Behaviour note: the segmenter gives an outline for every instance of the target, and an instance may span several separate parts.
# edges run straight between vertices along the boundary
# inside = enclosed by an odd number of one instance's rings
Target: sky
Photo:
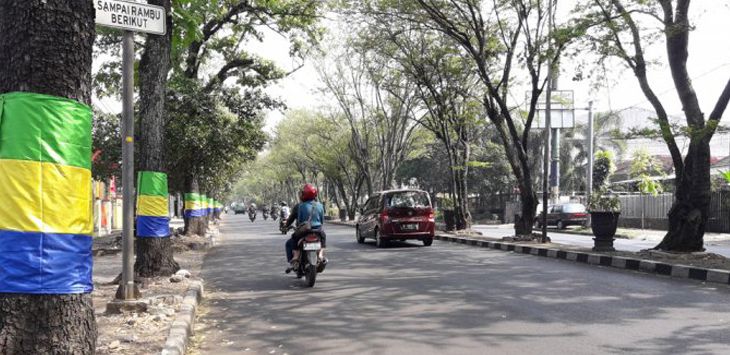
[[[730,0],[697,0],[692,3],[691,18],[696,27],[690,36],[688,68],[703,109],[707,116],[714,106],[716,100],[730,77],[730,41],[726,38],[730,33]],[[559,90],[573,90],[576,108],[586,108],[589,101],[593,101],[595,111],[637,110],[654,110],[644,96],[633,73],[617,65],[609,69],[611,79],[608,87],[598,91],[591,91],[589,82],[571,82],[572,73],[565,68],[559,79]],[[310,59],[302,69],[270,88],[269,93],[283,98],[289,108],[317,108],[321,102],[328,102],[321,90],[322,84],[314,68],[314,64]],[[660,62],[651,68],[648,74],[652,87],[664,104],[670,115],[682,117],[682,111],[667,64],[664,43],[661,41],[647,49],[647,58],[654,58]],[[264,43],[257,43],[252,46],[255,52],[274,60],[285,68],[291,68],[291,61],[288,56],[286,39],[274,34],[268,34]],[[730,134],[718,134],[713,141],[713,155],[720,156],[730,155]],[[669,154],[665,143],[659,139],[640,143],[652,154]],[[267,130],[271,131],[284,115],[280,112],[270,112],[267,117]],[[571,0],[559,1],[558,13],[568,11],[575,2]],[[587,111],[576,110],[576,122],[587,121]],[[730,127],[729,109],[722,123]]]
[[[692,3],[691,17],[697,28],[690,34],[689,71],[704,111],[709,114],[718,96],[730,76],[730,41],[726,38],[730,33],[730,0],[697,0]],[[586,107],[589,100],[593,101],[596,111],[618,110],[634,108],[643,109],[651,109],[632,73],[619,67],[609,68],[612,81],[609,87],[596,92],[590,90],[589,82],[574,82],[570,80],[572,73],[563,71],[559,80],[559,90],[574,90],[576,107]],[[332,102],[321,90],[323,85],[319,79],[312,60],[305,60],[305,66],[267,89],[268,93],[283,100],[289,109],[314,109],[320,106],[322,102]],[[249,42],[249,50],[273,61],[286,70],[290,70],[297,64],[288,56],[289,46],[287,39],[273,32],[268,32],[263,42]],[[681,109],[667,65],[661,64],[651,68],[649,74],[651,84],[670,114],[681,116]],[[266,130],[271,132],[284,115],[280,110],[267,113]],[[663,44],[662,41],[649,49],[648,56],[658,59],[661,63],[666,63]],[[120,104],[110,99],[103,99],[100,104],[105,110],[120,111]],[[730,135],[720,138],[729,141],[722,147],[728,147],[722,152],[713,150],[713,155],[730,155]],[[558,13],[564,12],[572,6],[573,0],[559,1]],[[585,118],[585,113],[576,112],[576,116],[579,121]],[[722,123],[730,127],[730,120],[726,117]],[[655,142],[657,147],[661,150],[663,142]]]

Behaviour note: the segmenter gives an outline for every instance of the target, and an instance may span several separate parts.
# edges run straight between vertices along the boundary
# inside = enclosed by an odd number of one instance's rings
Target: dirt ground
[[[145,354],[158,353],[162,350],[175,315],[183,301],[183,297],[191,281],[199,280],[200,269],[210,239],[205,237],[185,237],[173,236],[175,254],[174,258],[180,265],[181,269],[190,273],[190,277],[184,277],[178,282],[171,282],[171,277],[162,277],[140,280],[141,300],[148,304],[148,311],[144,313],[106,314],[106,304],[114,298],[118,286],[111,282],[121,273],[122,259],[119,250],[120,238],[116,236],[95,239],[94,276],[94,290],[92,294],[98,327],[97,354]]]

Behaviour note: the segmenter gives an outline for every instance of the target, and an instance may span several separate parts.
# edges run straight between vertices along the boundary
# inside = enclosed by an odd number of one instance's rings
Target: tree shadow
[[[727,348],[730,344],[727,334],[730,306],[727,301],[730,291],[727,287],[715,289],[695,283],[556,260],[439,242],[430,247],[419,247],[410,243],[382,249],[356,243],[351,228],[328,228],[329,266],[318,278],[314,288],[303,287],[303,282],[284,274],[284,238],[279,245],[273,239],[259,235],[254,225],[225,224],[226,242],[209,253],[205,260],[203,275],[208,287],[214,290],[208,302],[214,302],[205,318],[214,321],[221,334],[238,334],[247,347],[258,351],[279,345],[289,353],[399,353],[398,349],[410,349],[408,353],[484,353],[491,349],[523,349],[523,353],[559,352],[545,350],[544,343],[561,344],[576,353],[604,352],[688,353]],[[216,344],[213,336],[203,349],[240,352],[242,344]],[[654,327],[649,331],[635,331],[644,326]],[[720,317],[726,322],[707,323]],[[213,331],[213,327],[204,327],[203,331]]]

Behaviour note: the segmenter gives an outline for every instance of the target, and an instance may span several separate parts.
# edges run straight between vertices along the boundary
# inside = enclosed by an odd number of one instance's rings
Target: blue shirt
[[[313,229],[317,229],[321,228],[324,218],[324,210],[322,204],[315,201],[307,201],[299,204],[297,210],[297,223],[300,224],[304,223],[309,220],[310,213],[313,213],[311,220],[311,225]]]

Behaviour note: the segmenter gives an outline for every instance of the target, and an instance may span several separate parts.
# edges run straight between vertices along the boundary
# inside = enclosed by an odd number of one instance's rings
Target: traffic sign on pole
[[[142,32],[159,35],[164,35],[166,32],[166,22],[165,9],[159,6],[120,0],[96,0],[94,3],[96,14],[96,23],[103,26],[138,32]]]
[[[126,301],[131,301],[135,299],[138,291],[134,281],[134,165],[134,129],[133,106],[134,72],[134,32],[142,32],[157,35],[164,35],[166,31],[166,15],[164,7],[133,2],[117,0],[95,0],[94,4],[96,12],[96,24],[124,30],[122,46],[122,79],[122,95],[123,109],[121,126],[122,136],[122,153],[123,157],[122,170],[123,202],[123,256],[122,281],[117,292],[117,298]]]

